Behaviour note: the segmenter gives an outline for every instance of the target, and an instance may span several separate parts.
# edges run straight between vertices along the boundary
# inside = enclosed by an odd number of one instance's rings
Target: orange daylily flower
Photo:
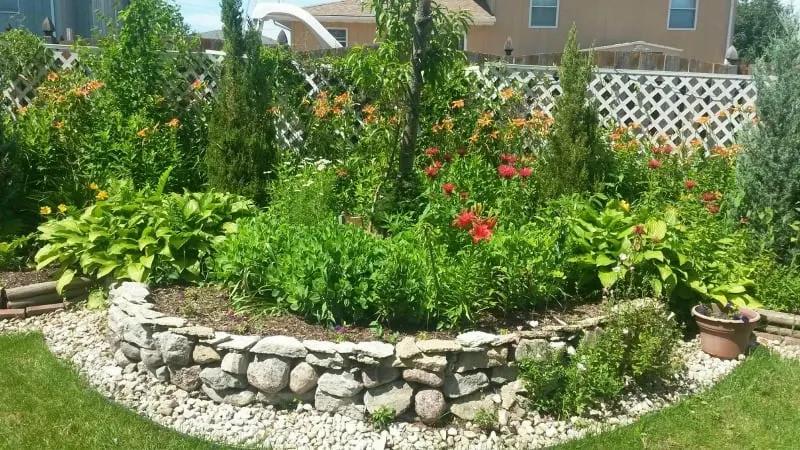
[[[180,119],[174,118],[167,122],[167,126],[174,128],[179,126],[180,123],[179,120]]]
[[[463,108],[465,104],[464,100],[462,99],[458,100],[456,100],[451,103],[451,107],[452,109]]]

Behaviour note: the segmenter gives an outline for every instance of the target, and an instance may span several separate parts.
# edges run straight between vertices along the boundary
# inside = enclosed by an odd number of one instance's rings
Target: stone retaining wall
[[[114,358],[121,367],[136,364],[163,382],[169,382],[188,392],[200,391],[216,402],[242,406],[257,404],[280,405],[297,401],[313,405],[315,409],[359,418],[382,407],[392,408],[400,418],[432,423],[448,412],[462,419],[472,420],[480,409],[496,410],[501,423],[521,414],[519,394],[525,390],[517,379],[516,359],[539,358],[554,348],[563,348],[577,341],[585,329],[597,327],[599,319],[561,327],[542,327],[534,331],[497,335],[475,331],[460,334],[455,340],[419,340],[407,336],[394,345],[379,341],[355,343],[302,340],[286,336],[240,336],[191,325],[184,318],[168,317],[152,308],[147,285],[125,282],[109,292],[108,339],[115,352]]]

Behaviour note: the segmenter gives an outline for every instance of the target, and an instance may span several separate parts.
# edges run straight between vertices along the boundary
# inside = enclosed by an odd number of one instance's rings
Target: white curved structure
[[[251,14],[252,18],[262,21],[271,19],[276,20],[297,20],[305,23],[321,42],[331,48],[341,48],[342,46],[315,17],[302,8],[291,4],[268,2],[259,2],[254,7]]]

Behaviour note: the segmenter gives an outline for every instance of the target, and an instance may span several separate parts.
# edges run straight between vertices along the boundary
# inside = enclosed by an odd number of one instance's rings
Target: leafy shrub
[[[399,327],[449,328],[474,319],[482,312],[511,312],[523,309],[559,292],[560,278],[556,273],[557,259],[550,232],[526,228],[484,245],[474,245],[468,234],[463,233],[463,244],[452,251],[435,228],[425,222],[388,237],[375,236],[358,227],[337,224],[330,218],[311,224],[299,224],[284,221],[282,216],[272,211],[259,217],[240,221],[238,233],[218,245],[214,261],[214,278],[234,289],[237,308],[251,313],[294,312],[310,320],[326,323],[388,323]]]
[[[136,0],[120,13],[121,21],[111,26],[109,35],[101,41],[97,51],[79,50],[84,65],[73,69],[50,72],[36,88],[36,95],[30,104],[16,109],[5,123],[6,132],[16,144],[16,163],[19,168],[8,190],[12,212],[26,228],[32,228],[42,218],[35,212],[41,207],[65,204],[72,208],[81,208],[91,200],[86,187],[89,183],[104,183],[109,180],[124,178],[132,180],[137,188],[156,183],[160,175],[169,167],[175,168],[167,190],[198,189],[206,179],[200,166],[206,146],[205,115],[208,104],[197,89],[193,90],[176,68],[188,62],[189,34],[175,6],[163,0]],[[23,76],[35,66],[35,75],[29,80],[39,84],[41,70],[52,66],[52,57],[38,37],[14,32],[19,39],[6,48],[0,44],[0,50],[19,52],[17,56],[0,58],[11,63],[5,69],[10,73],[21,71]]]
[[[226,233],[236,230],[233,221],[251,212],[250,202],[238,197],[216,193],[163,194],[167,172],[155,190],[134,191],[129,183],[122,183],[112,188],[112,195],[106,200],[101,200],[85,209],[79,216],[50,221],[40,226],[40,240],[46,243],[35,256],[38,270],[53,263],[59,264],[62,272],[58,282],[59,287],[68,284],[74,276],[81,274],[100,279],[109,276],[114,278],[156,282],[181,280],[196,281],[203,277],[205,263],[211,252],[212,244],[224,239]]]
[[[757,274],[754,279],[759,300],[768,309],[796,314],[800,313],[800,268],[796,265],[784,265],[776,262],[773,255],[767,254],[753,261],[752,273]]]
[[[793,253],[798,252],[797,246],[792,247],[790,240],[792,233],[790,225],[800,217],[796,208],[800,203],[800,153],[796,152],[800,144],[800,113],[795,106],[795,100],[800,90],[800,75],[796,69],[796,62],[800,54],[800,26],[795,18],[785,22],[788,32],[785,38],[775,40],[767,47],[766,58],[770,61],[757,64],[755,80],[759,95],[756,101],[758,123],[751,131],[744,142],[746,150],[740,155],[737,164],[737,183],[742,191],[741,215],[748,216],[753,224],[765,235],[765,240],[771,241],[776,252],[784,261],[788,261]]]
[[[563,350],[553,352],[542,361],[526,360],[519,361],[520,375],[530,396],[530,406],[536,410],[564,417],[581,413],[602,403],[614,403],[630,385],[644,386],[668,379],[680,367],[676,353],[681,334],[673,317],[668,311],[665,305],[655,300],[642,299],[615,305],[608,314],[609,320],[604,329],[590,339],[586,336],[574,354],[570,356]]]
[[[602,210],[588,204],[582,214],[572,220],[571,228],[573,256],[570,260],[573,264],[571,271],[584,289],[617,289],[619,296],[663,295],[672,299],[679,311],[686,311],[685,303],[708,299],[724,304],[731,302],[739,306],[755,305],[754,288],[746,262],[746,239],[742,233],[734,234],[725,223],[717,219],[694,200],[688,200],[677,208],[668,208],[657,216],[648,210],[631,212],[627,202],[609,201]]]

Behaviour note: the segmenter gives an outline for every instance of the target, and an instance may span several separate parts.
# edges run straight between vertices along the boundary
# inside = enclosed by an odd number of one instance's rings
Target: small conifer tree
[[[539,184],[542,199],[554,198],[567,194],[588,191],[598,188],[609,168],[610,153],[600,138],[598,112],[588,99],[587,88],[591,78],[593,67],[591,54],[581,52],[578,44],[576,27],[572,26],[563,54],[559,74],[562,93],[555,101],[554,120],[554,127],[550,142],[541,156],[541,164]]]
[[[209,182],[213,188],[246,196],[261,204],[266,200],[267,184],[273,173],[277,162],[279,149],[273,115],[268,111],[274,99],[272,87],[270,63],[262,55],[263,47],[258,29],[243,16],[241,0],[221,0],[225,56],[222,66],[222,74],[218,96],[209,127],[209,147],[207,151],[206,160]]]

